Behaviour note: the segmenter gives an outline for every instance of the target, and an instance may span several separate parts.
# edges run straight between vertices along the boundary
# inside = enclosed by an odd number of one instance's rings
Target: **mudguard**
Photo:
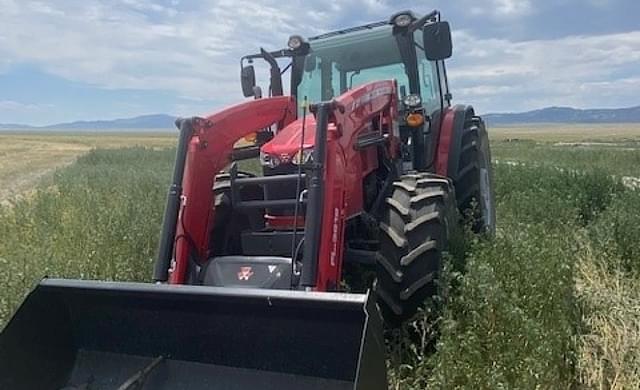
[[[456,105],[445,110],[441,125],[439,138],[436,155],[435,168],[435,173],[444,176],[449,176],[454,182],[457,178],[458,168],[458,164],[460,157],[463,131],[466,121],[471,119],[475,114],[472,106]]]
[[[435,172],[441,175],[449,177],[456,188],[456,193],[459,210],[464,216],[471,212],[474,216],[473,231],[477,233],[483,232],[493,236],[496,226],[495,199],[489,140],[487,131],[484,121],[480,117],[475,115],[473,107],[460,105],[456,105],[445,112],[437,151]],[[470,203],[474,198],[479,207],[474,210]],[[466,161],[464,166],[459,166],[461,161]],[[464,138],[466,134],[470,134],[471,138]],[[473,157],[469,157],[469,153],[473,153]],[[478,132],[474,136],[473,132]]]

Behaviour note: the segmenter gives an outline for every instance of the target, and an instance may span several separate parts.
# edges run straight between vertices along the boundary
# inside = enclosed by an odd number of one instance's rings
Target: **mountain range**
[[[153,114],[127,118],[110,120],[80,121],[62,123],[45,126],[34,126],[15,124],[0,124],[0,130],[61,130],[96,130],[107,131],[140,130],[170,130],[175,129],[175,116],[164,114]]]
[[[544,123],[631,123],[640,122],[640,106],[635,107],[612,109],[577,109],[569,107],[549,107],[541,109],[519,113],[496,113],[486,114],[482,117],[490,124],[521,124]]]
[[[640,106],[615,109],[579,109],[568,107],[551,107],[519,113],[491,113],[482,115],[489,125],[523,124],[548,123],[633,123],[640,122]],[[111,120],[79,121],[55,124],[46,126],[32,126],[21,124],[0,124],[0,130],[87,130],[92,131],[159,130],[175,130],[174,122],[176,117],[165,114],[153,114],[127,118]]]

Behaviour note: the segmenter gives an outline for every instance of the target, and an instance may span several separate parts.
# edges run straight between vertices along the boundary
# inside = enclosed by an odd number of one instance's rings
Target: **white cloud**
[[[177,111],[205,110],[209,104],[223,105],[240,99],[238,58],[259,48],[276,49],[284,46],[289,35],[296,32],[309,36],[328,30],[337,17],[348,24],[360,19],[367,21],[382,20],[405,5],[376,0],[313,2],[294,0],[286,4],[277,0],[210,0],[199,2],[182,2],[175,0],[156,4],[140,0],[31,1],[0,0],[0,73],[13,64],[33,64],[56,76],[109,89],[136,89],[169,91],[185,101],[175,103]],[[609,35],[573,36],[552,40],[513,41],[507,38],[481,39],[463,30],[456,30],[454,37],[454,58],[448,68],[456,102],[474,103],[480,111],[520,110],[553,104],[597,107],[636,104],[640,63],[640,31]],[[500,18],[520,18],[537,12],[530,0],[490,0],[485,7],[474,10],[489,17],[484,23],[498,23]]]
[[[527,15],[533,12],[532,4],[530,0],[491,0],[480,5],[475,5],[470,8],[471,13],[478,15],[487,15],[500,18],[507,17],[519,17]]]
[[[64,16],[64,12],[60,10],[54,8],[49,4],[39,1],[34,1],[28,4],[29,9],[34,12],[43,14],[51,16],[58,17]]]
[[[275,49],[285,46],[287,37],[295,31],[318,32],[304,22],[312,18],[313,7],[307,7],[310,11],[300,15],[282,10],[278,1],[223,0],[196,3],[196,9],[180,9],[178,3],[162,6],[138,0],[122,0],[118,2],[106,2],[95,0],[80,2],[73,1],[39,2],[0,0],[10,12],[0,12],[0,58],[9,58],[15,63],[35,63],[46,71],[70,80],[83,82],[112,89],[122,88],[164,90],[174,91],[178,94],[227,102],[239,96],[239,71],[238,62],[241,55],[257,51],[260,46]]]
[[[481,111],[512,111],[552,105],[571,105],[581,107],[612,107],[638,104],[638,70],[640,66],[640,31],[594,36],[571,36],[554,40],[538,40],[515,42],[504,39],[478,39],[463,30],[454,34],[454,59],[449,69],[452,88],[457,101],[472,103]]]
[[[532,10],[532,6],[530,0],[494,0],[493,2],[497,13],[503,15],[516,15],[521,16],[530,13]]]
[[[12,100],[0,100],[0,112],[11,113],[30,113],[42,111],[54,107],[50,104],[41,104],[25,103]]]

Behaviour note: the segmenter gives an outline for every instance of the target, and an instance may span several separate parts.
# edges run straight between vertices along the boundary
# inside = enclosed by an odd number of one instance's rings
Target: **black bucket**
[[[274,290],[256,290],[193,286],[181,286],[44,279],[30,294],[0,335],[0,389],[224,389],[318,389],[381,390],[387,388],[382,325],[373,303],[367,295]]]

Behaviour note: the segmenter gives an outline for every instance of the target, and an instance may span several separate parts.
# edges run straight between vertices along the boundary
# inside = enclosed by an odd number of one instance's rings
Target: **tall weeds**
[[[158,151],[142,148],[132,148],[119,150],[95,150],[82,157],[73,165],[56,173],[51,187],[38,189],[32,196],[19,200],[13,206],[0,208],[0,283],[2,290],[0,297],[0,323],[4,323],[26,294],[43,276],[108,280],[149,280],[153,258],[156,250],[164,198],[169,180],[174,151]]]
[[[443,312],[428,308],[413,323],[389,336],[390,347],[389,372],[393,389],[455,388],[466,389],[563,389],[581,387],[600,389],[640,388],[640,301],[640,250],[637,244],[640,233],[640,192],[625,189],[608,171],[559,171],[555,168],[497,165],[496,170],[499,230],[493,241],[469,237],[457,247],[466,254],[464,263],[455,254],[441,282],[443,291],[448,291]],[[43,275],[113,280],[148,280],[155,252],[163,204],[174,152],[136,148],[112,151],[95,150],[55,175],[52,187],[40,188],[35,194],[0,210],[0,323],[6,321],[28,291]]]

